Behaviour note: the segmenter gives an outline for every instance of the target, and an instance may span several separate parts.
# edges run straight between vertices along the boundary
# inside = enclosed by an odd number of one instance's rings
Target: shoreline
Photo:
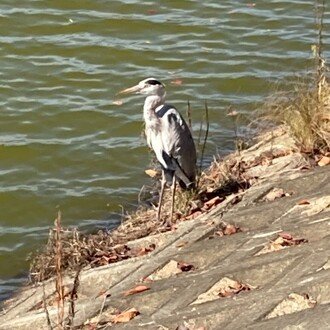
[[[77,326],[84,327],[83,323],[95,324],[95,315],[103,315],[106,309],[111,314],[101,324],[117,324],[116,317],[126,311],[122,309],[111,309],[113,298],[122,301],[122,293],[137,285],[141,288],[128,295],[126,300],[130,301],[130,297],[141,297],[152,291],[161,295],[161,291],[154,291],[151,286],[167,281],[179,281],[180,276],[193,274],[201,269],[195,262],[189,262],[191,253],[181,253],[182,257],[181,264],[173,266],[171,254],[191,247],[207,237],[207,241],[236,238],[235,236],[249,235],[250,225],[235,220],[235,209],[242,210],[252,205],[247,200],[259,190],[264,190],[253,203],[278,203],[292,198],[294,194],[289,191],[278,191],[267,188],[269,181],[283,180],[288,175],[294,179],[311,176],[320,170],[324,171],[327,165],[321,167],[311,163],[309,159],[300,152],[296,143],[283,128],[278,128],[273,132],[264,134],[258,142],[246,150],[227,156],[221,164],[214,162],[205,174],[205,179],[215,182],[220,178],[210,175],[216,173],[226,173],[223,166],[238,178],[244,178],[244,182],[249,182],[249,187],[229,193],[221,198],[217,190],[217,196],[209,199],[197,210],[192,211],[189,218],[180,221],[170,230],[162,232],[155,225],[154,221],[150,220],[154,215],[155,210],[147,210],[143,223],[140,217],[131,219],[119,226],[107,244],[111,251],[106,253],[99,249],[99,255],[94,257],[94,265],[105,260],[106,264],[92,269],[92,264],[62,277],[64,316],[69,317],[67,310],[73,301],[77,313],[72,321]],[[37,323],[40,329],[47,328],[47,319],[44,314],[46,305],[52,324],[56,323],[57,312],[55,280],[51,278],[39,284],[22,289],[16,296],[4,303],[4,311],[0,316],[0,329],[29,329],[29,323],[34,329]],[[134,305],[135,310],[127,316],[137,326],[141,326],[145,313]],[[100,242],[98,247],[106,245],[107,237],[100,233],[88,243]],[[234,217],[233,221],[229,222],[222,220],[230,214]],[[160,256],[168,260],[169,264],[157,261]],[[247,283],[242,291],[253,291]],[[218,189],[209,185],[209,194]],[[81,315],[81,306],[85,306],[85,315]],[[284,230],[280,229],[267,235],[273,235]],[[79,285],[75,288],[74,284],[79,277]],[[75,297],[71,297],[72,291],[76,291]],[[141,273],[142,267],[147,269]],[[327,205],[321,212],[328,209]],[[326,172],[321,175],[329,176]],[[212,252],[209,257],[214,258]],[[61,242],[65,245],[65,239]]]
[[[117,228],[109,232],[100,231],[96,234],[83,235],[77,229],[69,230],[62,227],[60,212],[45,248],[32,262],[30,272],[33,284],[23,288],[3,304],[3,310],[0,314],[0,329],[47,329],[60,328],[95,329],[113,327],[122,328],[122,323],[128,323],[126,329],[178,329],[183,326],[189,330],[214,329],[223,322],[233,328],[247,326],[263,328],[283,322],[285,326],[301,323],[313,324],[315,318],[327,325],[330,320],[324,310],[329,308],[330,294],[329,237],[330,203],[330,153],[329,149],[330,89],[325,80],[322,89],[301,94],[285,103],[278,103],[271,118],[286,123],[261,134],[249,148],[235,152],[221,159],[215,158],[210,167],[202,172],[198,180],[198,187],[194,194],[181,192],[176,194],[175,221],[171,227],[165,227],[156,221],[157,208],[139,209],[133,213]],[[165,195],[163,210],[169,210],[170,197]],[[255,308],[253,316],[244,306],[252,304]],[[161,213],[169,217],[169,211]],[[289,317],[279,319],[283,314]]]

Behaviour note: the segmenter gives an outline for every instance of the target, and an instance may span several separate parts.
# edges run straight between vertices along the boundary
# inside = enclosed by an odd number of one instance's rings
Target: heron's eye
[[[161,85],[161,83],[159,81],[155,80],[150,80],[146,81],[147,84],[152,85]]]

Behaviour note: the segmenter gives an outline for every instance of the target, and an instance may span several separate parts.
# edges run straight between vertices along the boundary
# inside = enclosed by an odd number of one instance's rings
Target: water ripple
[[[189,99],[193,110],[193,126],[196,133],[204,114],[204,100],[208,101],[211,121],[209,141],[206,152],[210,155],[217,152],[224,153],[232,150],[235,133],[232,122],[226,116],[226,109],[231,105],[245,116],[270,93],[274,82],[287,89],[287,81],[296,75],[309,75],[314,66],[310,45],[315,44],[314,1],[289,0],[274,0],[252,3],[229,1],[202,1],[144,2],[133,0],[71,2],[60,0],[20,1],[2,0],[0,6],[1,95],[0,106],[0,206],[0,256],[7,267],[0,267],[0,300],[21,282],[13,278],[26,270],[25,256],[45,239],[59,206],[63,212],[65,225],[100,226],[114,226],[121,218],[119,205],[136,205],[140,186],[150,183],[144,173],[152,157],[148,152],[141,134],[143,97],[135,96],[120,99],[116,92],[148,76],[158,77],[166,83],[168,99],[184,113]],[[324,19],[324,44],[329,43],[329,8]],[[325,56],[330,57],[329,51],[325,48]]]

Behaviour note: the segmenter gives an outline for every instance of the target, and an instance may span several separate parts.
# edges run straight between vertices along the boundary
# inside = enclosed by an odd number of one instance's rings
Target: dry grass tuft
[[[57,322],[60,329],[64,328],[63,327],[64,317],[64,290],[62,274],[62,258],[63,254],[62,247],[62,239],[61,234],[62,230],[61,219],[61,213],[59,210],[57,217],[55,220],[54,241],[55,273],[56,277],[55,278],[55,284],[57,296]]]
[[[62,272],[72,271],[76,272],[84,266],[96,267],[108,264],[151,252],[155,246],[150,246],[133,249],[122,243],[134,238],[138,238],[136,234],[137,230],[135,230],[135,235],[131,233],[131,237],[124,237],[122,226],[112,232],[100,231],[95,234],[82,234],[76,228],[70,229],[65,229],[61,227],[61,244],[60,259],[58,256],[59,253],[57,249],[58,243],[58,228],[54,228],[50,230],[47,244],[44,250],[37,253],[31,262],[30,267],[30,281],[33,283],[41,282],[55,275],[58,281],[58,269],[60,268]],[[139,235],[147,235],[148,231],[145,232],[141,231]]]
[[[261,116],[264,120],[278,124],[284,124],[287,128],[303,152],[314,154],[326,154],[330,152],[330,86],[324,79],[322,84],[315,88],[309,88],[305,85],[296,89],[295,91],[286,93],[279,93],[270,100],[261,111]]]

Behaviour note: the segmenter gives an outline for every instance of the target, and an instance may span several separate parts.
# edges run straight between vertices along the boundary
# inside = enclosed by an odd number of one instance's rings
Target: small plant
[[[300,84],[296,84],[296,88],[291,93],[277,93],[262,111],[262,118],[278,124],[284,124],[289,130],[298,143],[303,152],[315,154],[326,154],[330,152],[330,87],[326,78],[326,74],[329,70],[322,54],[323,46],[322,40],[323,28],[323,21],[325,6],[324,0],[315,0],[315,13],[317,32],[317,39],[316,44],[312,46],[315,60],[315,78],[312,82]]]
[[[61,213],[59,210],[57,217],[55,220],[55,249],[54,253],[55,261],[55,282],[57,298],[57,322],[60,329],[64,329],[64,290],[62,272],[62,257],[63,253],[62,248],[62,239],[61,234],[62,230],[61,219]]]
[[[303,152],[312,153],[320,153],[324,154],[330,151],[330,114],[329,101],[330,89],[327,83],[323,83],[321,94],[318,89],[305,87],[300,87],[290,94],[283,93],[276,96],[270,101],[262,111],[262,117],[276,124],[284,124],[288,129],[297,142]]]

